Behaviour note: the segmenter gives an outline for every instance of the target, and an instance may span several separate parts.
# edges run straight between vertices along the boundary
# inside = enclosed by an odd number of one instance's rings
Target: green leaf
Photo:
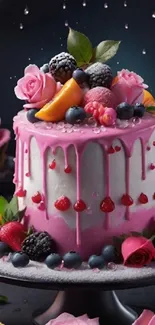
[[[109,40],[105,40],[107,41],[103,41],[100,43],[98,45],[94,50],[94,62],[101,62],[103,63],[107,61],[113,57],[117,52],[119,48],[121,42],[119,41]]]
[[[13,198],[11,200],[8,204],[6,208],[6,210],[9,214],[9,212],[14,216],[16,216],[18,213],[18,201],[16,196],[13,196]]]
[[[155,112],[155,106],[148,106],[150,107],[146,107],[146,111],[149,112]]]
[[[0,215],[4,216],[3,215],[5,210],[7,205],[8,205],[8,201],[2,196],[0,196]]]
[[[0,304],[7,304],[8,302],[8,297],[1,295],[0,296]]]
[[[76,61],[78,66],[81,66],[89,63],[91,59],[93,54],[93,50],[92,45],[90,41],[87,36],[70,28],[69,31],[69,33],[67,41],[67,48],[70,54],[74,57]]]

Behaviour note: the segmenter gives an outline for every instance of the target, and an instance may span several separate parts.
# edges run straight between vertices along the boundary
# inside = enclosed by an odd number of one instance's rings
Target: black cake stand
[[[121,304],[114,290],[142,287],[155,284],[155,264],[141,269],[128,268],[121,266],[116,266],[112,264],[109,269],[99,271],[97,270],[91,270],[84,266],[81,270],[49,270],[46,265],[34,262],[32,262],[25,268],[14,268],[9,261],[3,261],[1,258],[0,263],[0,281],[8,284],[32,288],[54,290],[58,290],[57,295],[51,307],[47,310],[41,313],[41,311],[34,313],[32,321],[34,325],[44,325],[51,319],[55,318],[63,312],[67,312],[77,316],[87,314],[91,318],[100,317],[100,324],[117,325],[131,325],[137,317],[136,312]]]

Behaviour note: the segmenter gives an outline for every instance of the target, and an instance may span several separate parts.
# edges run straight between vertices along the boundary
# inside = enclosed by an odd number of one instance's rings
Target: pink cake
[[[15,173],[14,181],[20,209],[26,207],[25,225],[34,227],[35,231],[47,231],[56,242],[59,254],[63,254],[69,251],[75,251],[80,253],[83,259],[87,259],[92,254],[100,254],[102,249],[105,244],[112,242],[113,237],[133,231],[141,232],[155,215],[155,117],[142,109],[155,105],[153,98],[145,89],[147,85],[143,84],[143,79],[134,73],[124,69],[112,82],[108,66],[102,64],[104,71],[100,79],[97,75],[91,84],[91,65],[85,72],[89,78],[89,83],[80,85],[76,73],[72,78],[72,72],[64,81],[62,76],[52,69],[54,64],[58,64],[59,59],[53,58],[49,65],[51,74],[43,68],[39,70],[36,66],[32,65],[26,68],[24,77],[18,81],[15,91],[17,97],[27,101],[24,105],[26,110],[19,112],[14,119],[14,130],[16,137],[16,150]],[[84,120],[69,123],[69,118],[65,115],[71,106],[80,106],[88,114]],[[120,116],[119,106],[122,102],[126,102],[127,115]],[[106,84],[105,80],[107,76],[110,84]],[[139,112],[134,114],[138,106]]]

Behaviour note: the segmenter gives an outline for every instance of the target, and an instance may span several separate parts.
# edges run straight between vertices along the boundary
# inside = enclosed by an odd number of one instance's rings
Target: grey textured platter
[[[121,265],[116,265],[110,269],[97,270],[93,270],[89,269],[84,265],[81,269],[77,270],[68,270],[64,269],[58,270],[52,270],[48,268],[45,264],[31,261],[27,267],[23,268],[16,268],[8,261],[3,261],[3,259],[0,259],[0,281],[12,284],[17,284],[22,286],[53,289],[59,289],[71,286],[77,287],[75,286],[94,287],[98,287],[104,290],[109,289],[107,290],[115,289],[113,290],[128,288],[144,286],[155,284],[155,262],[149,266],[137,269],[138,268],[128,268]]]

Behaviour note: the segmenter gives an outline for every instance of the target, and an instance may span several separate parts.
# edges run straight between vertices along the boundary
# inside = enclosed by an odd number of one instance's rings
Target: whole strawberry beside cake
[[[124,69],[114,76],[110,67],[105,62],[115,55],[120,45],[119,41],[103,41],[94,50],[90,41],[85,35],[70,29],[67,43],[68,53],[61,53],[52,58],[48,64],[44,64],[40,69],[35,65],[28,66],[25,70],[24,77],[19,80],[15,89],[15,93],[18,98],[24,101],[24,109],[14,119],[14,130],[16,137],[16,153],[14,181],[20,210],[25,209],[24,223],[27,228],[32,226],[37,233],[44,232],[50,236],[56,245],[55,254],[48,257],[47,264],[52,268],[59,265],[62,260],[59,256],[66,256],[66,265],[80,265],[81,260],[89,260],[91,267],[102,268],[104,264],[115,260],[115,247],[112,243],[114,237],[133,232],[141,232],[155,216],[155,119],[153,113],[155,109],[155,102],[142,78],[135,73]],[[31,256],[35,255],[35,246],[32,250],[28,246],[37,241],[37,235],[33,235],[32,240],[25,241],[24,250]],[[152,260],[155,254],[151,252],[150,255]],[[105,249],[104,254],[100,253]]]

